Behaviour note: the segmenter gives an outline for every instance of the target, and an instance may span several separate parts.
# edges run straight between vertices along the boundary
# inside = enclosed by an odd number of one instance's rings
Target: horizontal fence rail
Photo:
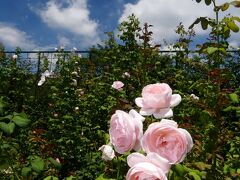
[[[18,52],[14,51],[5,51],[1,52],[4,53],[9,57],[13,56],[15,54],[19,55],[18,59],[22,60],[31,64],[31,68],[30,68],[32,73],[36,73],[38,74],[41,63],[41,60],[46,59],[49,61],[49,71],[53,71],[56,62],[59,57],[59,55],[62,55],[67,60],[69,54],[73,54],[78,55],[83,58],[88,58],[86,59],[92,60],[92,55],[95,52],[86,50],[87,51],[83,51],[75,50],[77,51],[69,50],[68,51],[62,50],[52,50],[42,51],[38,51],[34,50],[36,51],[22,51]],[[189,55],[199,54],[199,50],[190,50],[186,51],[182,50],[159,50],[159,54],[163,55],[172,55],[177,53],[184,52],[188,54]],[[228,53],[236,54],[240,55],[240,50],[227,50]]]

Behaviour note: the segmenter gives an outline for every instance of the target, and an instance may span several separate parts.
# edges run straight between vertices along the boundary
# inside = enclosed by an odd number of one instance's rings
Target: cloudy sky
[[[48,50],[52,50],[56,47],[63,46],[67,49],[75,47],[81,50],[86,50],[93,45],[100,43],[106,38],[103,32],[112,31],[117,33],[117,27],[121,21],[125,20],[127,16],[133,13],[138,17],[141,23],[147,22],[153,25],[152,31],[154,32],[154,42],[162,44],[165,39],[168,43],[173,43],[177,37],[174,31],[177,25],[181,22],[187,27],[192,24],[197,17],[204,16],[215,16],[212,12],[212,6],[206,6],[203,2],[199,4],[192,0],[37,0],[1,0],[0,13],[0,42],[3,43],[7,50],[13,50],[18,46],[25,50],[41,49]],[[196,28],[197,35],[194,40],[198,42],[207,38],[207,31],[202,31],[201,28]],[[240,38],[239,33],[234,33],[231,38],[231,44],[235,46],[240,45],[239,40]],[[240,15],[240,9],[232,8],[224,14]],[[216,0],[217,5],[230,0]]]

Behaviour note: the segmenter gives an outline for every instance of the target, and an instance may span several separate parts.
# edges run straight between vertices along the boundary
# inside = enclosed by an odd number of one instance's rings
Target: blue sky
[[[163,39],[172,44],[177,38],[174,30],[181,21],[187,28],[198,16],[213,16],[212,10],[212,6],[207,7],[203,2],[199,4],[191,0],[37,0],[1,0],[0,13],[0,42],[2,42],[7,50],[13,50],[18,46],[25,50],[52,50],[56,47],[63,46],[67,49],[74,47],[80,50],[86,50],[93,45],[100,44],[105,37],[104,32],[109,31],[114,31],[117,35],[117,27],[121,21],[125,20],[127,16],[133,13],[140,19],[141,23],[147,22],[153,25],[154,39],[154,43],[163,44]],[[197,35],[194,41],[200,41],[207,38],[207,32],[197,28],[196,31]],[[233,46],[239,45],[239,33],[234,33],[230,41]],[[226,12],[235,15],[239,15],[239,9],[234,9]],[[216,0],[219,4],[226,1],[220,0]]]

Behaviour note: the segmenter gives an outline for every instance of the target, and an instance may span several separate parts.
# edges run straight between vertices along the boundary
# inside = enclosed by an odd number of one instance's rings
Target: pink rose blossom
[[[171,165],[168,160],[160,156],[156,153],[152,152],[148,153],[145,157],[144,155],[137,152],[130,154],[127,158],[127,162],[130,168],[131,167],[132,167],[139,163],[141,163],[145,162],[150,163],[154,165],[159,168],[166,174],[168,173],[171,166]]]
[[[148,162],[141,162],[143,163],[139,163],[129,169],[126,176],[126,180],[160,180],[167,180],[167,178],[164,172],[159,168],[153,164]]]
[[[171,108],[177,106],[181,101],[181,96],[178,94],[172,94],[172,90],[167,83],[157,83],[155,84],[150,84],[144,87],[142,91],[142,97],[139,97],[135,99],[137,106],[141,107],[140,112],[141,115],[152,115],[152,113],[154,117],[158,119],[161,118],[166,118],[171,117],[173,116],[173,112]]]
[[[164,119],[159,122],[157,122],[150,124],[148,128],[144,134],[142,140],[142,146],[143,150],[147,153],[154,152],[158,154],[169,161],[171,164],[175,164],[183,161],[187,153],[190,151],[193,146],[193,141],[191,135],[184,129],[178,128],[176,121]]]
[[[120,110],[117,110],[112,116],[110,122],[110,127],[109,131],[110,137],[110,141],[116,151],[117,152],[121,154],[125,154],[124,153],[133,149],[137,151],[141,148],[140,141],[141,138],[143,134],[143,126],[142,122],[145,118],[143,117],[134,110],[132,110],[128,113],[125,112]]]
[[[124,85],[125,84],[120,81],[114,81],[112,85],[112,89],[113,88],[120,91],[121,89],[122,91],[122,88]]]

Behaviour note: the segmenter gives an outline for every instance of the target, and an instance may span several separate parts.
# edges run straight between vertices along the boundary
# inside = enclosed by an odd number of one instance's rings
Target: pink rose
[[[143,126],[142,122],[145,118],[143,117],[134,110],[132,110],[128,113],[125,112],[120,110],[117,110],[112,116],[110,122],[110,127],[109,131],[110,137],[110,141],[113,146],[118,153],[123,154],[127,151],[129,151],[133,149],[137,151],[141,148],[140,141],[141,138],[143,134]]]
[[[130,168],[131,167],[132,167],[136,165],[136,164],[143,163],[145,162],[150,163],[161,169],[164,174],[166,174],[168,173],[171,166],[171,165],[168,160],[160,156],[156,153],[152,152],[148,153],[145,157],[144,155],[137,152],[130,154],[127,158],[127,162]]]
[[[142,147],[146,153],[154,152],[158,154],[169,161],[171,164],[175,164],[183,161],[187,153],[190,151],[193,146],[193,141],[191,135],[184,129],[178,128],[176,121],[164,119],[159,122],[157,122],[150,124],[148,128],[145,132],[142,139]]]
[[[155,84],[150,84],[144,87],[142,91],[142,97],[139,97],[135,99],[137,106],[141,107],[140,112],[141,115],[152,115],[152,113],[155,118],[164,118],[171,117],[173,116],[173,112],[171,108],[177,106],[181,101],[181,96],[178,94],[172,94],[172,90],[167,83],[157,83]]]
[[[157,167],[153,164],[146,162],[142,162],[144,163],[139,163],[129,169],[126,176],[126,180],[139,180],[137,179],[146,180],[167,180],[167,178],[163,171],[159,168]]]
[[[122,91],[122,87],[125,85],[120,81],[114,81],[112,85],[112,89],[113,88],[120,91],[121,89]]]

